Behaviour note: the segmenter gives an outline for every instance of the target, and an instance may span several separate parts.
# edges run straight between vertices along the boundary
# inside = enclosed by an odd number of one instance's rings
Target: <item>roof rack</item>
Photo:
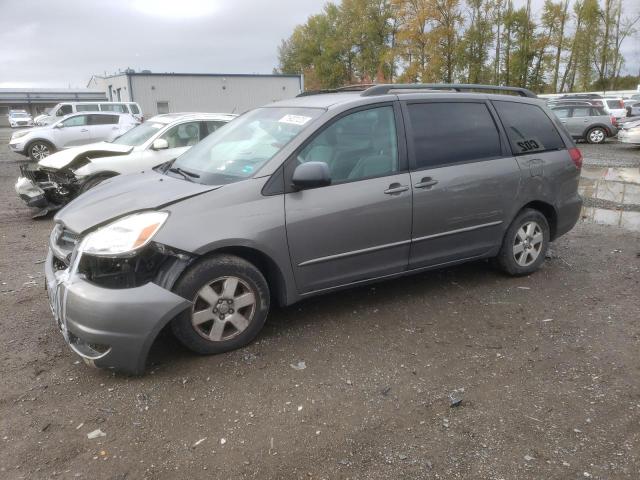
[[[375,84],[354,84],[341,87],[330,89],[325,89],[305,91],[297,95],[297,97],[301,97],[313,95],[330,93],[353,92],[358,92],[365,91],[370,88],[376,86]]]
[[[525,88],[517,87],[488,85],[474,84],[417,84],[382,84],[373,86],[365,90],[361,95],[366,97],[386,94],[394,90],[452,90],[457,92],[468,91],[477,91],[484,90],[492,92],[512,92],[524,97],[537,98],[537,95]]]

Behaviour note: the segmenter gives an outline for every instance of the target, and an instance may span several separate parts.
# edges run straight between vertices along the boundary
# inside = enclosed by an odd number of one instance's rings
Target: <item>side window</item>
[[[87,115],[77,115],[75,116],[62,121],[64,127],[70,127],[83,126],[87,125]]]
[[[506,131],[513,151],[516,155],[553,150],[563,149],[565,146],[556,128],[550,119],[541,108],[535,105],[518,102],[504,101],[492,101],[500,116]]]
[[[140,113],[140,111],[137,105],[135,104],[128,104],[131,112],[132,114],[136,115]]]
[[[577,107],[573,109],[573,117],[586,117],[590,116],[590,110],[592,110],[588,107]]]
[[[417,169],[430,168],[461,162],[486,158],[493,158],[502,156],[499,133],[487,106],[483,103],[454,102],[448,103],[433,102],[409,104],[408,108],[411,125],[411,134],[409,141],[413,142],[413,150]]]
[[[123,113],[128,113],[127,109],[126,108],[123,104],[101,104],[101,110],[104,111],[109,111]]]
[[[74,112],[71,105],[66,104],[62,105],[58,110],[57,109],[56,116],[64,116]]]
[[[89,115],[89,125],[111,125],[119,123],[119,116],[115,115]]]
[[[165,114],[169,113],[169,102],[165,101],[158,101],[157,104],[157,113],[160,114]]]
[[[210,134],[217,130],[219,128],[223,126],[227,122],[215,121],[206,121],[205,124],[205,136]]]
[[[552,110],[555,115],[560,119],[564,119],[569,117],[570,109],[568,108],[557,108]]]
[[[160,137],[168,141],[169,148],[175,148],[191,146],[199,142],[199,122],[190,122],[177,125],[171,128]]]
[[[384,106],[356,112],[343,117],[333,123],[312,140],[297,156],[298,162],[303,163],[313,161],[319,161],[327,164],[331,173],[332,182],[337,183],[393,174],[398,171],[398,151],[394,111],[392,106]]]
[[[81,111],[99,111],[99,107],[97,103],[95,104],[84,104],[76,105],[76,111],[80,112]]]

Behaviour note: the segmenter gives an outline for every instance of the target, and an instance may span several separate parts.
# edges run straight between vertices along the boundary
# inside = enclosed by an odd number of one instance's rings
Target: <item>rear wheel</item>
[[[269,289],[265,278],[257,268],[242,258],[230,255],[216,255],[198,263],[187,272],[176,284],[175,291],[178,295],[193,301],[192,307],[181,314],[172,321],[171,327],[178,340],[191,350],[200,354],[212,354],[224,352],[244,346],[255,338],[263,326],[269,310]]]
[[[532,273],[539,269],[544,262],[550,239],[550,229],[546,217],[536,209],[524,209],[514,220],[505,234],[500,252],[496,258],[496,262],[499,268],[509,275],[520,276]]]
[[[34,161],[37,162],[47,157],[56,151],[55,150],[52,145],[47,142],[38,140],[29,145],[28,150],[29,157]]]
[[[605,142],[607,136],[606,131],[600,127],[596,127],[591,129],[587,132],[586,139],[588,143],[593,144],[601,144]]]

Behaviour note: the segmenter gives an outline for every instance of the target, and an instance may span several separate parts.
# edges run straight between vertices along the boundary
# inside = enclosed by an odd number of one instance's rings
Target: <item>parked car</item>
[[[552,110],[574,139],[583,139],[590,143],[600,144],[605,142],[607,137],[612,137],[616,135],[618,131],[616,118],[607,114],[603,107],[585,106],[555,106]]]
[[[622,98],[618,98],[606,97],[604,100],[604,108],[607,113],[617,118],[623,118],[627,116],[627,112]]]
[[[509,275],[528,275],[542,267],[549,242],[570,230],[578,220],[582,203],[577,191],[582,155],[556,117],[529,90],[505,87],[473,86],[474,90],[518,92],[521,96],[454,92],[471,88],[465,85],[378,85],[361,92],[316,94],[278,102],[245,113],[163,167],[105,181],[65,206],[56,216],[45,266],[47,289],[55,319],[68,345],[89,364],[135,373],[143,372],[148,350],[159,332],[168,325],[180,341],[199,354],[218,353],[241,347],[254,339],[264,324],[272,301],[284,306],[323,293],[487,257]],[[448,91],[424,93],[439,87]]]
[[[625,108],[627,113],[627,117],[633,117],[640,116],[640,101],[634,101],[633,103],[629,103]]]
[[[618,140],[623,143],[627,143],[631,144],[640,145],[640,120],[635,120],[623,124],[618,134]]]
[[[143,115],[139,106],[136,102],[66,102],[57,104],[46,113],[35,117],[34,122],[39,126],[49,125],[56,121],[57,119],[72,113],[83,112],[105,111],[112,112],[129,114],[135,118],[140,122],[144,121]]]
[[[110,141],[134,127],[138,124],[137,120],[128,114],[94,112],[89,114],[85,113],[72,114],[65,117],[48,126],[38,127],[15,132],[10,139],[9,146],[12,151],[29,157],[34,161],[39,161],[56,151],[72,147],[105,140]]]
[[[107,179],[118,175],[132,173],[153,168],[177,157],[201,140],[237,116],[226,114],[177,113],[157,116],[123,134],[111,142],[101,142],[67,149],[53,154],[39,161],[35,167],[21,166],[21,174],[15,186],[16,191],[28,206],[38,208],[40,212],[35,216],[42,216],[61,207],[75,197]]]
[[[7,116],[11,128],[24,127],[29,126],[33,126],[33,120],[30,114],[23,110],[11,110]]]
[[[567,94],[563,95],[558,99],[565,100],[578,100],[587,101],[595,106],[604,106],[604,101],[601,95],[597,94],[591,94],[585,93],[587,94]]]

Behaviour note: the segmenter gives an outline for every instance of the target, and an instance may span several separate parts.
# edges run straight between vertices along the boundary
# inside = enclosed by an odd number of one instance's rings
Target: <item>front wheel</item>
[[[82,185],[79,190],[79,193],[83,193],[89,190],[108,179],[113,177],[104,175],[99,175],[88,180],[83,184]]]
[[[550,239],[550,229],[546,217],[538,210],[526,209],[519,213],[505,234],[500,252],[496,258],[497,264],[502,271],[513,276],[521,276],[530,274],[539,269],[544,262]]]
[[[239,348],[251,342],[257,335],[263,326],[269,310],[269,288],[264,276],[255,266],[243,259],[232,255],[217,255],[199,262],[186,273],[176,284],[175,293],[193,301],[192,307],[181,314],[172,321],[171,326],[175,335],[181,343],[194,352],[201,354],[216,354]]]
[[[589,130],[586,136],[587,142],[591,144],[601,144],[605,142],[607,136],[605,130],[600,127],[596,127]]]
[[[54,149],[48,142],[40,141],[36,141],[29,145],[28,152],[29,156],[33,161],[38,162],[43,159],[54,153]]]

